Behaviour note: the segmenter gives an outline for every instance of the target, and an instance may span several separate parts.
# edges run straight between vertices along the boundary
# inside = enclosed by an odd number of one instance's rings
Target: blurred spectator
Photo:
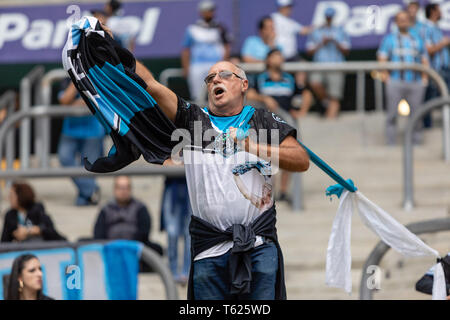
[[[94,239],[122,239],[139,241],[162,255],[163,253],[162,247],[158,244],[151,242],[149,238],[151,227],[151,217],[145,205],[141,202],[132,197],[132,189],[131,180],[126,176],[119,176],[114,179],[114,199],[107,204],[101,210],[94,225]]]
[[[122,3],[116,0],[111,0],[105,4],[103,12],[99,12],[99,16],[96,16],[102,23],[107,25],[110,29],[113,34],[114,39],[124,48],[128,49],[131,52],[133,52],[135,48],[136,30],[133,30],[132,26],[123,16],[121,12]],[[102,13],[104,15],[102,18]]]
[[[335,9],[330,7],[325,10],[325,17],[326,23],[312,32],[308,38],[306,46],[308,54],[313,56],[313,61],[320,63],[342,62],[345,60],[344,56],[348,54],[350,49],[350,41],[348,36],[342,27],[333,26],[333,18],[335,14]],[[310,76],[310,85],[319,101],[326,110],[326,118],[336,118],[340,109],[340,99],[342,99],[345,80],[343,72],[313,72]]]
[[[450,44],[450,38],[444,35],[442,31],[438,26],[438,22],[441,18],[441,11],[438,3],[433,3],[427,5],[425,10],[427,19],[426,24],[425,44],[430,60],[430,66],[440,74],[448,86],[450,85],[450,70],[449,66],[450,62],[448,45]],[[431,80],[426,90],[425,97],[425,101],[438,97],[440,94],[439,90],[435,83]],[[424,127],[428,128],[432,126],[432,118],[430,112],[424,119]]]
[[[9,195],[10,209],[6,212],[1,240],[1,242],[20,242],[35,241],[58,240],[67,240],[62,236],[55,230],[52,220],[46,213],[43,205],[35,201],[35,194],[31,186],[25,183],[16,182],[12,184]]]
[[[399,71],[384,72],[383,75],[386,85],[387,117],[386,124],[386,141],[388,145],[394,145],[396,142],[396,124],[398,105],[401,99],[406,99],[410,107],[410,117],[418,109],[423,100],[425,90],[425,86],[428,80],[426,74],[410,70],[397,70]],[[395,21],[397,25],[397,30],[385,36],[382,41],[377,53],[378,60],[382,62],[388,61],[397,62],[416,63],[428,65],[428,60],[425,45],[417,35],[409,31],[410,23],[410,19],[408,13],[404,11],[400,11],[395,17]],[[413,139],[414,143],[420,143],[422,138],[421,131],[422,124],[418,123],[414,131]]]
[[[192,213],[187,187],[186,178],[166,178],[161,209],[161,231],[167,230],[168,240],[168,250],[169,266],[175,281],[183,285],[187,283],[191,261],[190,242],[189,227],[190,217]],[[182,237],[184,242],[183,257],[181,271],[179,271],[178,262],[178,240]]]
[[[312,95],[309,89],[302,87],[298,87],[292,75],[281,70],[284,59],[279,49],[273,49],[267,54],[266,61],[266,71],[258,75],[255,82],[255,87],[248,90],[247,98],[264,103],[270,111],[276,113],[280,108],[287,112],[293,118],[286,120],[296,126],[295,122],[298,117],[306,115],[312,101]],[[281,178],[280,194],[278,200],[283,201],[289,200],[287,196],[287,190],[289,186],[289,180],[290,174],[286,171],[282,171]],[[297,97],[301,97],[301,109],[299,110],[293,106],[293,100]]]
[[[303,26],[290,17],[292,13],[292,9],[294,4],[294,0],[277,0],[278,11],[271,14],[274,23],[276,38],[275,43],[281,50],[286,61],[297,61],[300,59],[298,52],[297,35],[306,35],[312,31],[311,27]]]
[[[282,67],[284,60],[280,49],[272,49],[267,55],[265,60],[266,66],[266,71],[256,76],[255,84],[249,90],[247,96],[248,99],[264,103],[269,110],[276,113],[280,108],[286,111],[295,119],[302,116],[306,115],[312,101],[312,93],[307,87],[299,87],[291,74],[282,71]],[[299,99],[301,102],[299,111],[298,106],[294,106],[295,102],[298,104]]]
[[[422,22],[417,19],[417,15],[420,8],[420,2],[417,0],[410,0],[407,5],[406,10],[410,17],[411,24],[410,28],[410,32],[416,33],[416,35],[420,37],[424,42],[425,40],[427,27],[425,23]]]
[[[229,59],[230,55],[230,37],[223,26],[214,20],[216,7],[215,3],[209,0],[200,1],[198,8],[201,18],[194,24],[188,26],[185,34],[181,56],[181,62],[183,69],[184,76],[187,78],[189,87],[191,100],[203,100],[206,96],[202,97],[204,90],[203,81],[212,65],[219,61]]]
[[[43,294],[43,277],[41,265],[39,259],[35,256],[31,254],[24,254],[17,257],[14,261],[12,266],[11,273],[8,278],[7,290],[5,296],[5,300],[53,300],[52,298],[48,297]]]
[[[92,162],[101,156],[103,152],[103,138],[105,134],[103,126],[93,115],[79,117],[67,117],[64,119],[63,126],[58,148],[58,154],[60,162],[64,167],[71,167],[81,165],[76,159],[82,159],[86,157]],[[95,178],[89,177],[76,177],[72,179],[78,190],[78,195],[75,204],[78,206],[95,205],[99,202],[100,194],[100,189],[96,183]],[[85,108],[85,104],[72,82],[68,80],[61,85],[63,89],[59,95],[59,104],[66,105]]]
[[[264,62],[268,52],[272,49],[276,48],[275,41],[275,32],[273,20],[269,16],[265,16],[258,22],[258,26],[259,36],[250,36],[245,40],[241,51],[242,61],[247,63]]]

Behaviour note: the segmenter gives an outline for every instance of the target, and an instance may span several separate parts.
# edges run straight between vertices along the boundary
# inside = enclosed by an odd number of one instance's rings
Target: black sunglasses
[[[206,84],[210,84],[217,74],[218,74],[221,79],[228,79],[233,75],[242,80],[243,80],[243,78],[235,73],[227,70],[223,70],[218,73],[214,73],[210,74],[206,77],[205,77],[204,81]]]

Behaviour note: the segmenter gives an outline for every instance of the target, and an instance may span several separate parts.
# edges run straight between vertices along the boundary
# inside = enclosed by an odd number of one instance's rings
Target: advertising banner
[[[73,4],[0,7],[0,63],[45,62],[60,62],[61,52],[66,40],[68,27],[70,23],[93,9],[103,9],[103,3],[102,2]],[[135,39],[135,53],[138,58],[158,58],[179,57],[186,28],[190,24],[195,22],[199,17],[197,7],[200,0],[173,0],[169,1],[154,1],[124,2],[121,10],[123,17]],[[404,6],[404,0],[349,0],[341,1],[295,0],[291,17],[302,24],[318,26],[323,23],[325,8],[332,6],[336,11],[334,23],[343,27],[350,37],[352,49],[364,49],[377,48],[383,36],[391,29],[393,16]],[[277,10],[276,0],[217,0],[217,20],[226,27],[233,37],[233,53],[238,54],[246,37],[257,34],[257,25],[259,20]],[[450,34],[450,1],[440,1],[442,18],[439,24],[446,34]],[[307,38],[299,35],[299,50],[303,50]],[[419,13],[419,20],[424,20],[424,0],[421,0],[422,7]]]

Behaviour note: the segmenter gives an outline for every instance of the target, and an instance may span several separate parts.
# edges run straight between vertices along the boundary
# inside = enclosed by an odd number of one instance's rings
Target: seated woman
[[[5,216],[3,230],[1,238],[1,242],[14,242],[52,240],[67,240],[62,236],[54,228],[52,220],[46,213],[43,205],[35,201],[35,194],[31,186],[25,183],[20,183],[16,182],[12,186],[9,194],[9,198],[11,209],[9,209]]]
[[[44,295],[42,291],[43,287],[42,271],[40,262],[36,256],[29,254],[26,254],[19,256],[14,260],[8,282],[7,291],[5,296],[5,300],[53,300],[53,299]]]

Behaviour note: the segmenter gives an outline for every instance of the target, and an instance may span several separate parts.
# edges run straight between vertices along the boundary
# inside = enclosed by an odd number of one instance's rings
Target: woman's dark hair
[[[25,266],[26,262],[33,259],[39,259],[35,255],[29,254],[24,254],[17,257],[14,261],[12,267],[11,273],[9,277],[6,295],[4,300],[20,300],[19,286],[19,278]],[[38,300],[43,297],[42,290],[38,290],[37,297]]]
[[[32,188],[29,184],[22,182],[14,182],[12,186],[12,187],[16,194],[18,199],[18,202],[19,206],[27,210],[29,210],[35,203],[35,194]]]

